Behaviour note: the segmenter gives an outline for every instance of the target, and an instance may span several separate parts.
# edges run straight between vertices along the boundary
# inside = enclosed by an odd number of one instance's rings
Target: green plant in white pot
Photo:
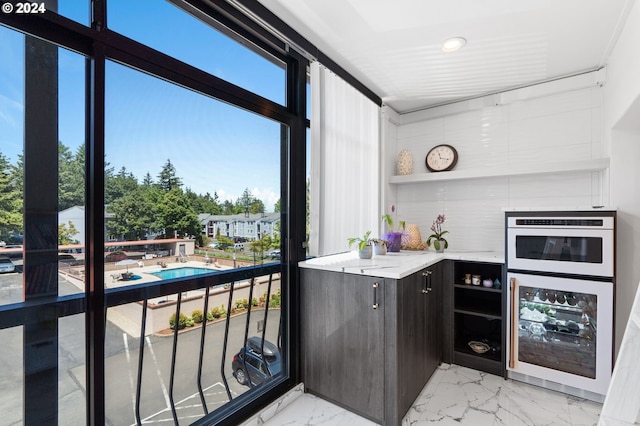
[[[371,240],[373,247],[373,254],[376,255],[386,255],[388,249],[389,241],[381,239],[371,239]]]
[[[358,244],[358,253],[360,258],[365,259],[371,259],[373,251],[372,248],[372,242],[370,238],[371,231],[367,231],[362,238],[356,237],[348,238],[349,247],[356,243]]]
[[[431,230],[433,232],[428,238],[426,242],[428,246],[434,245],[433,246],[437,252],[443,252],[448,246],[448,242],[443,236],[449,232],[442,229],[442,225],[445,221],[445,215],[441,213],[433,223]]]

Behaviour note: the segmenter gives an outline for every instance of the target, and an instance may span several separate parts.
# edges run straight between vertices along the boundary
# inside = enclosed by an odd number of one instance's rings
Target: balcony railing
[[[105,362],[106,387],[105,391],[107,420],[114,424],[145,424],[160,423],[189,424],[206,416],[216,416],[215,411],[254,388],[277,383],[285,379],[288,361],[282,349],[284,339],[278,300],[280,293],[278,281],[281,277],[282,266],[279,262],[218,271],[186,278],[177,278],[105,289],[105,315],[109,318],[112,314],[125,315],[128,325],[124,348],[105,351],[114,362]],[[84,293],[55,298],[11,304],[0,306],[0,331],[13,329],[17,332],[31,321],[46,312],[58,320],[87,312]],[[249,379],[244,386],[233,377],[232,363],[235,353],[246,355],[246,342],[252,335],[264,342],[274,341],[281,358],[278,372],[263,382]],[[203,320],[199,327],[180,329],[180,316],[195,306],[202,311]],[[229,313],[216,321],[210,321],[214,307]],[[174,326],[170,328],[166,316],[158,315],[159,311],[175,314]],[[238,300],[247,300],[246,308],[232,315]],[[244,355],[238,364],[245,372],[252,368]],[[166,325],[164,333],[149,331],[163,321]],[[115,346],[113,340],[114,333],[108,335],[104,346]],[[63,411],[65,402],[60,396],[57,417]],[[59,363],[58,350],[51,352],[55,358],[45,361]],[[0,390],[0,405],[7,408],[10,398],[4,401]],[[226,299],[221,306],[212,306],[214,300],[219,300]],[[23,408],[18,405],[10,408],[15,411]],[[79,388],[83,380],[80,376],[77,380]],[[81,423],[86,420],[80,417],[77,422]]]

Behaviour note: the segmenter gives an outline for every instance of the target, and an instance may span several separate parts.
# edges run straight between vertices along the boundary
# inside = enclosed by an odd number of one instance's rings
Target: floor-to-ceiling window
[[[225,6],[213,7],[207,2],[91,2],[93,17],[85,21],[90,2],[58,1],[44,2],[46,11],[28,16],[5,12],[0,18],[0,101],[0,269],[0,337],[5,343],[0,368],[0,410],[8,424],[118,424],[235,422],[294,383],[296,326],[289,320],[295,309],[294,263],[304,256],[306,81],[306,62],[275,39]]]

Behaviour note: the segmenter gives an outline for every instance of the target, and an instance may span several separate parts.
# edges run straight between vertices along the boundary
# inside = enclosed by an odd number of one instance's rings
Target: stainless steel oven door
[[[508,326],[507,343],[508,370],[529,376],[602,395],[606,394],[612,371],[613,307],[613,282],[590,281],[515,273],[508,273]]]
[[[612,229],[520,228],[507,228],[507,261],[509,269],[550,272],[567,274],[606,277],[612,277],[614,272],[614,233]]]

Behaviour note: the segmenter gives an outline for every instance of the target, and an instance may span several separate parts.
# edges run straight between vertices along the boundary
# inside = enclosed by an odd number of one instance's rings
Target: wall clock
[[[458,154],[455,148],[446,144],[442,144],[434,147],[428,152],[425,161],[426,166],[429,171],[434,172],[448,171],[454,168],[458,159]]]

